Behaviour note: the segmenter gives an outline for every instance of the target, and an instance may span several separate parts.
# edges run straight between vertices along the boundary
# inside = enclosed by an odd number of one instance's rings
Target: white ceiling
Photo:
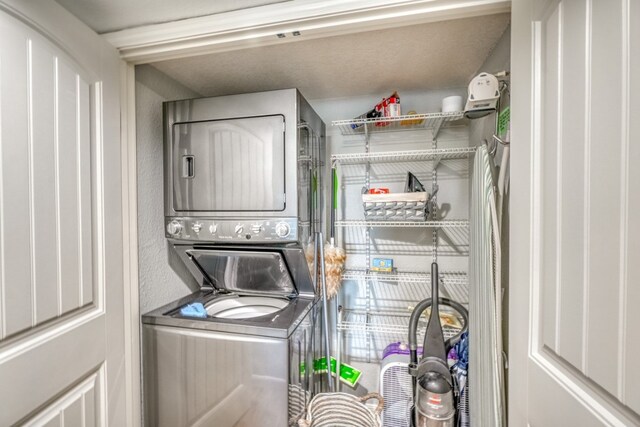
[[[141,26],[216,14],[282,2],[292,0],[55,0],[61,5],[98,33],[103,33]]]
[[[326,99],[400,91],[419,91],[458,87],[466,87],[470,79],[479,69],[509,24],[509,13],[416,25],[319,39],[304,40],[304,33],[293,41],[290,35],[280,44],[158,62],[151,64],[162,72],[203,96],[211,96],[296,87],[309,99]],[[484,70],[492,73],[500,70]]]

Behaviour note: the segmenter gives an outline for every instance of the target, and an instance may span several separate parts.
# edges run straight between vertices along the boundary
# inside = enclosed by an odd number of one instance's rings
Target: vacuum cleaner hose
[[[432,305],[432,299],[428,298],[418,303],[412,312],[409,323],[408,336],[408,341],[410,352],[410,362],[417,364],[418,360],[417,353],[417,329],[420,317],[424,311]],[[451,307],[457,311],[463,320],[463,326],[459,333],[445,341],[445,344],[447,351],[455,345],[460,339],[463,333],[465,333],[468,329],[468,313],[465,307],[457,302],[446,298],[441,297],[437,299],[439,304]]]

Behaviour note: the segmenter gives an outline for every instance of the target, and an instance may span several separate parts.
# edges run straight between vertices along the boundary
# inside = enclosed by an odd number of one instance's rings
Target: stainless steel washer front
[[[228,300],[234,296],[202,291],[143,316],[144,387],[145,399],[145,425],[157,427],[203,426],[224,427],[289,426],[289,420],[299,418],[304,410],[304,405],[313,389],[313,378],[304,366],[312,366],[314,360],[317,307],[314,299],[294,298],[285,307],[268,315],[243,319],[209,317],[205,319],[180,317],[179,308],[189,302],[202,302],[206,304],[218,300]]]

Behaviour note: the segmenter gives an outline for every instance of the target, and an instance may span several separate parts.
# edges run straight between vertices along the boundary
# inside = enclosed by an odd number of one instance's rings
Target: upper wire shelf
[[[331,156],[332,163],[349,164],[356,164],[382,162],[386,163],[393,162],[428,161],[436,161],[454,159],[464,159],[475,153],[476,147],[458,147],[456,148],[448,148],[420,150],[397,151],[365,153],[355,153],[335,154]]]
[[[399,228],[469,228],[469,220],[442,220],[420,221],[393,221],[353,220],[338,220],[334,222],[336,227],[358,227]]]
[[[332,126],[337,126],[343,135],[365,135],[365,130],[369,133],[394,132],[406,130],[429,129],[433,130],[433,138],[435,139],[440,129],[444,123],[463,119],[464,113],[460,112],[431,113],[421,114],[406,115],[394,117],[384,117],[360,119],[338,120],[332,122]]]

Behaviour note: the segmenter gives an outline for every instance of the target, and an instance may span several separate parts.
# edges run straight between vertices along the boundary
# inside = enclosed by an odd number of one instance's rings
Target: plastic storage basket
[[[412,192],[410,193],[365,194],[362,194],[362,198],[365,220],[412,221],[425,221],[428,217],[430,201],[430,195],[426,192]]]
[[[298,421],[299,427],[333,427],[337,426],[346,427],[381,427],[380,414],[384,406],[384,400],[378,393],[370,393],[364,396],[360,397],[345,393],[337,393],[320,393],[313,398],[310,403],[305,418]],[[374,411],[365,404],[366,400],[374,399],[378,400],[378,404]]]

